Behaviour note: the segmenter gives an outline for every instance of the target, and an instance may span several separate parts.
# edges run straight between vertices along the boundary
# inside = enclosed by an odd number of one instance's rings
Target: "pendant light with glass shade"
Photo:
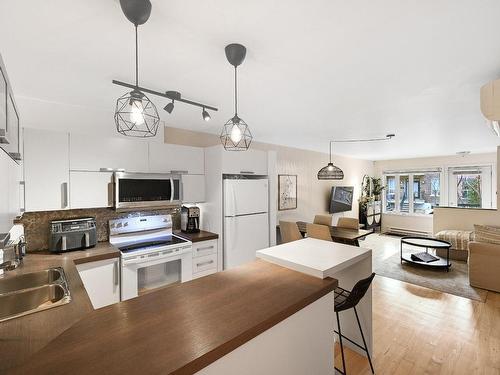
[[[234,66],[235,72],[235,76],[234,80],[235,86],[234,90],[235,100],[235,113],[233,117],[227,121],[223,127],[220,138],[222,144],[227,151],[247,151],[253,138],[249,128],[245,121],[238,116],[237,107],[238,109],[237,94],[237,67],[244,61],[246,54],[246,48],[240,44],[234,43],[226,46],[225,51],[226,57],[230,64]]]
[[[317,178],[320,180],[341,180],[344,178],[344,174],[342,170],[338,167],[332,164],[332,143],[335,141],[330,141],[329,144],[329,163],[324,167],[319,170],[317,174]]]
[[[117,131],[123,135],[135,137],[154,137],[157,133],[159,123],[160,119],[155,106],[145,94],[139,90],[138,79],[138,25],[144,24],[149,18],[151,11],[151,4],[149,0],[120,0],[121,8],[128,20],[134,24],[135,28],[135,86],[132,91],[126,93],[117,99],[114,117]]]

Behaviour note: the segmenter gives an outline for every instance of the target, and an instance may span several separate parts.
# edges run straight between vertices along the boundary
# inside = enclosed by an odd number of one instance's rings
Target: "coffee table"
[[[404,261],[414,264],[435,268],[445,268],[447,272],[452,265],[449,258],[451,245],[449,242],[431,238],[407,236],[401,239],[400,258],[401,264]],[[428,253],[430,249],[447,249],[447,254],[446,258],[440,257],[432,253],[437,259],[436,261],[428,262],[419,261],[411,259],[411,255],[420,252],[422,248],[425,248],[425,252]],[[406,245],[419,248],[410,250],[405,248],[406,252],[403,252],[403,246]]]

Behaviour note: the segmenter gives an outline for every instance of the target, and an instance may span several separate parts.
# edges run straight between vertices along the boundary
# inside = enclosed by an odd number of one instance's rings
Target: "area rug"
[[[400,237],[377,234],[373,234],[366,237],[366,239],[360,242],[360,246],[372,249],[373,269],[376,274],[443,292],[478,301],[485,302],[487,294],[486,290],[470,287],[468,279],[468,270],[467,263],[453,260],[449,273],[442,269],[433,269],[410,264],[406,262],[400,263]]]

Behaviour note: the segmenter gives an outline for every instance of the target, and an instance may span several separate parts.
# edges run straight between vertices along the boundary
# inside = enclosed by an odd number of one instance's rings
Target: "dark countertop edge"
[[[75,265],[116,258],[120,258],[120,251],[115,247],[108,242],[99,242],[95,247],[80,250],[76,250],[64,252],[51,252],[47,250],[43,250],[30,252],[26,255],[43,255],[48,256],[63,257],[71,259]]]
[[[219,238],[219,235],[215,233],[210,232],[201,230],[200,231],[199,233],[185,233],[180,230],[174,230],[174,234],[178,236],[188,240],[194,243],[199,242],[217,239]]]
[[[251,329],[244,332],[217,348],[201,356],[175,371],[171,372],[171,375],[192,375],[220,359],[234,350],[248,342],[291,316],[334,290],[338,285],[338,280],[331,278],[327,278],[323,280],[330,280],[333,282],[321,290],[308,296],[308,297],[270,317]]]
[[[77,258],[73,259],[74,264],[76,265],[88,263],[103,260],[111,259],[116,258],[120,258],[120,253],[121,252],[117,251],[116,252],[112,252],[105,254],[98,254],[90,256],[79,258]]]

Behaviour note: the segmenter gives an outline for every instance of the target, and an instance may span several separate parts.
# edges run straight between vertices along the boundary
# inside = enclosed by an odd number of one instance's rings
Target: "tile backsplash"
[[[169,209],[142,211],[118,212],[110,208],[83,209],[71,210],[32,212],[27,212],[15,222],[24,225],[24,231],[27,243],[27,251],[31,252],[48,249],[49,245],[49,237],[50,221],[55,220],[70,219],[86,217],[95,217],[97,225],[97,236],[98,242],[108,241],[109,235],[108,220],[129,217],[163,214],[172,214],[174,229],[180,229],[180,208],[176,207]]]

